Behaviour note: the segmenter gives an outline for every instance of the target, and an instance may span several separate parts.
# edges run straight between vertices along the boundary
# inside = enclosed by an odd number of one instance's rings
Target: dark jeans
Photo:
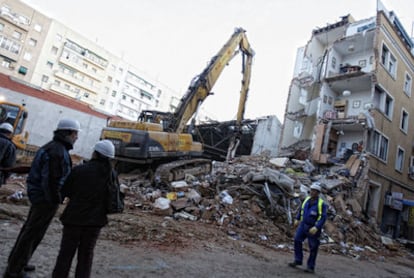
[[[8,258],[8,265],[6,271],[7,275],[16,275],[16,277],[22,275],[24,266],[27,265],[32,255],[43,238],[49,225],[55,214],[58,208],[58,205],[46,204],[37,204],[31,206],[28,216],[22,228],[21,229],[14,246]]]
[[[77,263],[75,275],[76,278],[86,278],[90,277],[94,253],[94,249],[101,229],[101,227],[94,227],[74,226],[64,225],[60,249],[52,276],[54,278],[64,278],[68,277],[73,258],[77,249]]]

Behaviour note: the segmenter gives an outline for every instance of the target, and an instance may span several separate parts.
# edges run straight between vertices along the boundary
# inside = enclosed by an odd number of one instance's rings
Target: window
[[[108,87],[104,87],[104,93],[107,94],[109,93],[109,88]]]
[[[0,23],[0,31],[2,32],[4,29],[5,25],[2,23]]]
[[[376,85],[375,90],[374,97],[374,101],[379,110],[383,113],[389,118],[391,119],[392,118],[394,101],[392,97],[380,87]]]
[[[406,133],[407,133],[408,129],[408,112],[404,109],[403,108],[401,112],[400,129]]]
[[[32,38],[30,38],[28,42],[29,45],[32,46],[36,46],[37,44],[37,40],[36,40]]]
[[[107,79],[108,82],[112,82],[112,77],[110,76],[108,76]]]
[[[388,139],[385,137],[379,132],[378,131],[374,131],[372,140],[371,153],[384,161],[388,160],[387,159],[388,151]]]
[[[19,31],[14,31],[12,35],[12,37],[16,39],[20,39],[22,37],[22,33],[18,32]]]
[[[116,91],[112,91],[112,92],[111,96],[114,97],[116,96],[117,92]]]
[[[405,75],[404,86],[403,90],[406,95],[411,96],[411,92],[412,80],[411,76],[407,73]]]
[[[10,68],[10,61],[6,60],[3,60],[1,63],[2,67],[9,68]]]
[[[22,66],[20,66],[18,72],[19,74],[26,75],[28,69],[26,67]]]
[[[49,61],[47,61],[46,66],[50,68],[51,70],[53,67],[53,63]]]
[[[63,38],[62,35],[58,34],[56,34],[56,41],[60,42],[60,40],[61,42]]]
[[[126,100],[126,95],[122,95],[122,100]]]
[[[411,156],[410,158],[410,162],[408,172],[410,178],[413,179],[414,179],[414,156]]]
[[[13,42],[10,48],[10,51],[13,53],[18,54],[20,50],[20,45],[18,44]]]
[[[41,78],[42,83],[47,83],[49,78],[48,76],[44,75],[42,75],[42,80]]]
[[[331,64],[331,66],[334,70],[336,67],[336,57],[332,57]]]
[[[404,171],[403,170],[404,160],[404,150],[399,146],[398,145],[397,150],[395,164],[395,169],[400,172]]]
[[[396,59],[392,54],[388,48],[385,44],[383,44],[382,49],[381,58],[381,62],[385,68],[391,75],[391,76],[396,77],[397,60]]]
[[[34,30],[38,32],[41,32],[42,30],[42,26],[38,24],[35,24],[34,26]]]
[[[52,46],[51,51],[52,54],[57,55],[58,51],[58,47],[54,46]]]
[[[55,80],[54,83],[55,85],[60,86],[61,82],[59,80]]]
[[[105,105],[105,100],[103,99],[100,100],[100,105]]]
[[[67,84],[64,84],[64,89],[69,90],[70,88],[71,87]]]
[[[27,61],[31,61],[32,57],[32,54],[27,52],[26,52],[23,57],[23,59]]]

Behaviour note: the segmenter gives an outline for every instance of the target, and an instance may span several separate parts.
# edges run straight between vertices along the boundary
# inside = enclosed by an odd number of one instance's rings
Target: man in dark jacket
[[[305,272],[314,273],[317,254],[320,242],[319,239],[322,228],[326,220],[327,214],[327,206],[319,195],[321,191],[321,186],[319,182],[314,182],[310,188],[310,195],[304,200],[298,213],[295,219],[294,226],[295,227],[299,226],[296,232],[294,240],[294,261],[288,265],[291,267],[295,267],[302,264],[303,256],[303,241],[307,238],[310,252]]]
[[[7,168],[11,167],[15,164],[16,158],[16,148],[11,140],[13,132],[13,126],[8,123],[2,123],[0,126],[0,168]],[[7,172],[0,171],[0,186],[5,183],[6,179],[11,175]]]
[[[78,121],[70,119],[63,119],[59,121],[57,128],[54,132],[53,140],[49,142],[38,150],[33,160],[29,174],[27,178],[27,191],[31,206],[28,216],[20,232],[8,259],[8,265],[4,277],[27,277],[25,271],[33,271],[35,267],[27,264],[44,236],[48,227],[56,212],[61,201],[60,190],[71,171],[72,163],[69,152],[78,138],[78,133],[80,130],[80,125]]]
[[[101,228],[107,224],[108,182],[109,179],[118,179],[113,172],[110,158],[114,158],[115,148],[111,141],[107,140],[103,140],[96,143],[91,160],[84,164],[75,167],[69,176],[62,189],[62,193],[63,197],[67,197],[69,201],[60,219],[64,226],[60,249],[52,276],[54,278],[64,278],[68,277],[74,255],[77,250],[77,263],[75,277],[84,278],[90,277],[93,259],[94,250]]]

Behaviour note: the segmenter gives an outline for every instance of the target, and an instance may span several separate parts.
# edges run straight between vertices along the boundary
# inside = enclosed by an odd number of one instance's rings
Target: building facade
[[[141,72],[134,66],[106,50],[101,46],[93,42],[54,19],[46,16],[20,1],[16,0],[0,0],[0,72],[12,76],[36,87],[51,91],[60,95],[82,101],[98,111],[131,120],[137,120],[139,114],[142,110],[151,109],[166,111],[173,111],[180,95],[160,82]]]
[[[411,205],[414,197],[414,127],[412,123],[414,116],[414,98],[412,84],[414,73],[413,43],[394,12],[387,10],[379,5],[376,16],[356,21],[350,16],[342,17],[340,21],[322,28],[313,30],[311,38],[306,46],[298,49],[294,75],[290,87],[279,148],[284,149],[297,142],[309,140],[312,161],[320,165],[331,165],[337,162],[347,163],[352,155],[361,161],[361,165],[366,165],[366,169],[359,178],[358,185],[364,188],[364,193],[361,199],[361,207],[366,214],[377,220],[384,232],[398,236],[401,229],[411,229],[410,233],[412,237],[414,224],[412,220],[414,211]]]

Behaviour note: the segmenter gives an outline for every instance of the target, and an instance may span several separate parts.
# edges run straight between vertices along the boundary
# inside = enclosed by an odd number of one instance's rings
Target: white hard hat
[[[65,118],[67,119],[62,119],[58,122],[57,129],[58,130],[67,130],[80,131],[80,125],[79,121],[71,119]]]
[[[94,147],[94,150],[99,153],[106,157],[110,158],[114,158],[115,154],[115,148],[113,144],[110,140],[101,140],[96,143]]]
[[[10,133],[13,133],[14,130],[12,125],[9,123],[4,123],[0,124],[0,129],[3,130],[4,130]]]
[[[320,182],[314,182],[310,187],[310,189],[313,189],[319,192],[321,192],[321,189]]]

